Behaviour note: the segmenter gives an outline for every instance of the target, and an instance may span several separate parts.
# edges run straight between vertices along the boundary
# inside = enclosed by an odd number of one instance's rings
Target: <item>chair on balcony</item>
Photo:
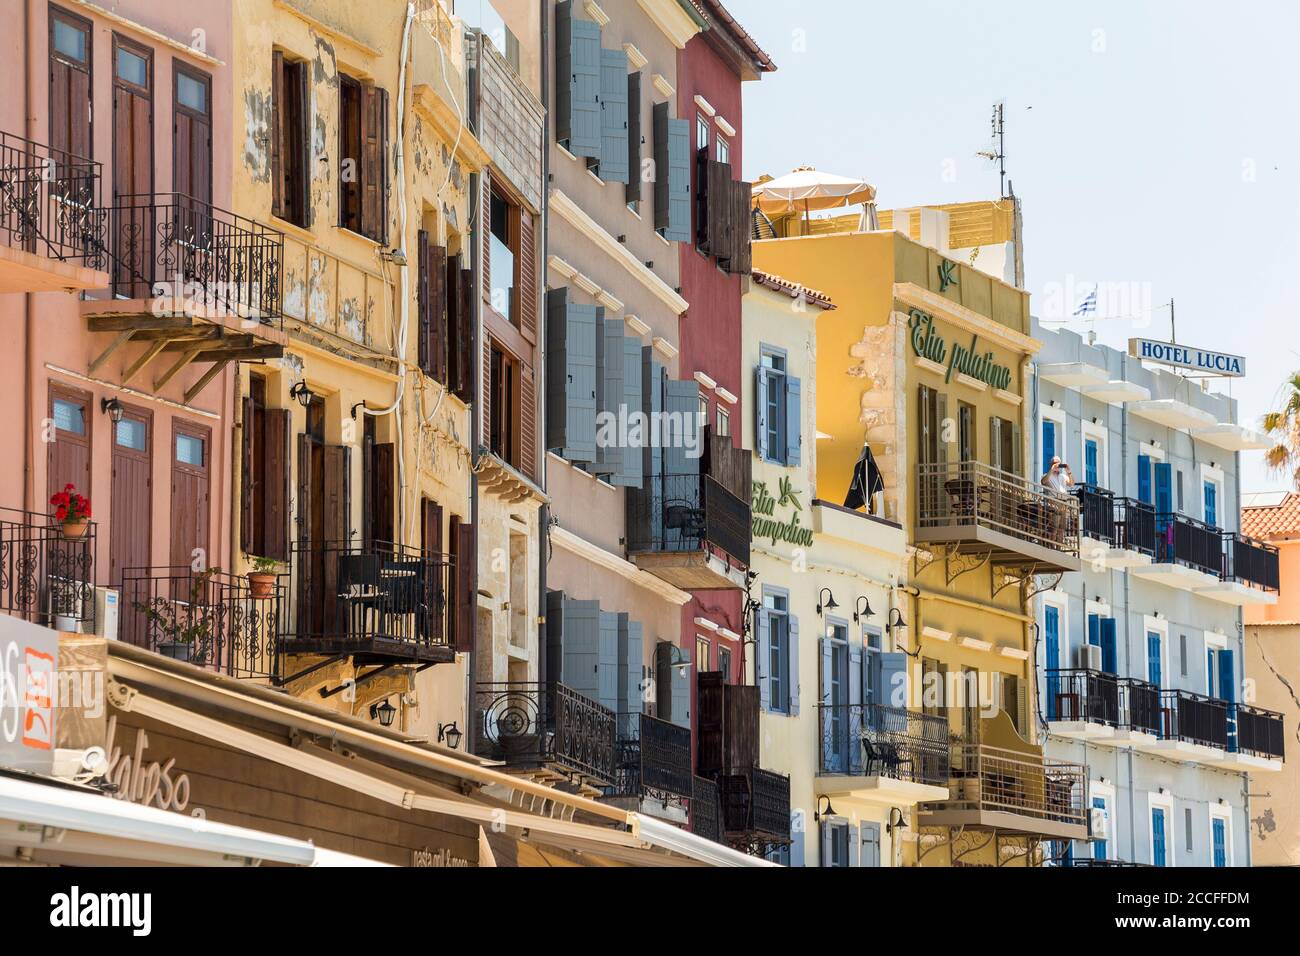
[[[386,588],[381,582],[381,557],[374,554],[344,554],[338,555],[338,590],[337,597],[341,621],[345,628],[345,633],[352,636],[364,635],[380,622],[375,619],[382,614]]]
[[[950,479],[944,483],[944,489],[950,500],[950,507],[954,516],[968,518],[975,514],[975,483],[973,479],[964,477]]]
[[[666,530],[677,531],[681,539],[685,542],[693,541],[702,543],[706,529],[706,522],[704,510],[683,499],[666,501],[664,508],[664,526]]]
[[[887,776],[899,779],[904,775],[900,772],[905,766],[910,777],[912,769],[912,762],[910,758],[904,758],[898,746],[892,742],[882,741],[872,741],[868,736],[863,736],[862,741],[867,776]]]
[[[423,622],[428,609],[424,603],[425,585],[425,567],[423,562],[418,560],[385,560],[381,563],[379,583],[382,593],[381,607],[384,620],[380,622],[385,634],[401,634],[414,636],[415,632],[410,626],[398,626],[398,620],[413,616],[420,629],[418,633],[424,634]]]

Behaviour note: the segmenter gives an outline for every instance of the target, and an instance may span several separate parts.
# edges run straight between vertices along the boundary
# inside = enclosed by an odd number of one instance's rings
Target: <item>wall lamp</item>
[[[886,827],[886,833],[892,836],[896,830],[907,829],[907,823],[903,811],[897,807],[891,807],[889,813],[889,818]]]
[[[356,420],[357,416],[357,409],[365,407],[366,403],[364,402],[359,402],[353,405],[350,412],[352,420]]]
[[[454,750],[458,748],[463,736],[462,731],[458,728],[456,720],[448,724],[439,724],[437,739],[439,743],[445,742],[450,748]]]
[[[304,381],[300,381],[291,387],[289,394],[290,398],[298,401],[303,408],[307,409],[316,396]]]
[[[870,606],[868,598],[864,595],[860,595],[855,602],[855,608],[853,616],[854,623],[859,622],[860,618],[870,618],[874,616],[874,613]]]
[[[819,596],[818,603],[816,607],[816,613],[821,616],[824,610],[834,610],[839,607],[833,596],[829,588],[823,587],[819,592]],[[822,595],[826,596],[824,601]]]
[[[818,798],[814,816],[814,821],[819,821],[824,816],[835,816],[836,814],[831,803],[829,796],[821,795]],[[825,801],[825,810],[822,809],[822,801]]]
[[[112,423],[119,423],[122,419],[124,411],[124,407],[117,397],[101,399],[101,411],[108,414]]]
[[[372,704],[370,710],[370,718],[378,720],[381,726],[385,728],[391,727],[394,721],[397,711],[386,698],[377,704]]]
[[[896,628],[904,629],[908,627],[907,623],[904,619],[900,609],[896,607],[890,609],[886,623],[886,632],[891,633]]]

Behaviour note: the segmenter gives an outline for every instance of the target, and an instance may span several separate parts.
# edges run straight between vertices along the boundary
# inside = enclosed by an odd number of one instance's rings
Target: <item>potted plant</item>
[[[91,515],[90,500],[77,492],[74,485],[69,482],[64,490],[52,496],[49,503],[55,508],[54,519],[61,525],[63,535],[70,539],[79,539],[85,535]]]
[[[277,570],[278,564],[275,559],[267,557],[249,555],[253,567],[247,576],[249,581],[251,597],[255,599],[267,599],[273,596],[278,576]]]
[[[153,644],[159,654],[181,661],[201,663],[210,642],[213,623],[211,609],[204,606],[201,600],[205,584],[221,569],[212,567],[193,576],[188,603],[157,596],[151,600],[134,602],[135,609],[146,616],[156,634],[165,639],[159,639]],[[196,643],[199,647],[197,661],[195,654]]]

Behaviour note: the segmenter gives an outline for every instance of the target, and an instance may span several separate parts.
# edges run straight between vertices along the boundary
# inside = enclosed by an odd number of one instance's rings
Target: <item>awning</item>
[[[779,864],[740,852],[646,815],[634,813],[639,825],[639,834],[644,842],[713,866],[736,867],[775,867]]]
[[[379,865],[371,861],[319,849],[308,842],[127,802],[85,790],[0,775],[0,845],[30,848],[38,862],[92,863],[99,862],[220,866],[251,866],[263,861],[302,866]]]

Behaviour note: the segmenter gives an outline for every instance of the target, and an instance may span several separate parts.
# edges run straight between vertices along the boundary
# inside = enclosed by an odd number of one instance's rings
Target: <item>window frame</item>
[[[508,241],[503,243],[512,255],[511,272],[511,288],[513,292],[505,314],[496,308],[493,295],[492,278],[497,275],[497,270],[493,268],[491,260],[492,238],[500,239],[491,229],[491,208],[487,213],[489,237],[486,243],[489,257],[488,272],[487,304],[497,316],[517,328],[521,326],[522,258],[522,227],[521,220],[523,213],[522,205],[505,190],[500,188],[494,180],[489,184],[489,201],[499,201],[506,207]]]
[[[789,424],[787,399],[789,370],[788,351],[778,346],[762,343],[760,347],[759,363],[766,383],[766,453],[761,458],[773,464],[788,465]],[[776,397],[774,411],[772,407],[774,393]]]
[[[1154,810],[1161,809],[1164,813],[1164,867],[1168,868],[1176,865],[1174,814],[1174,801],[1171,794],[1148,791],[1147,797],[1148,845],[1149,862],[1155,866],[1155,843]]]
[[[764,587],[761,612],[766,616],[768,633],[768,650],[764,680],[768,682],[768,711],[790,717],[792,710],[791,702],[793,689],[790,685],[791,677],[789,660],[790,656],[790,622],[791,614],[789,593],[783,589]],[[773,639],[776,632],[773,623],[778,618],[783,629],[779,643]],[[775,607],[777,601],[782,602],[782,607]],[[779,655],[773,653],[779,648]]]

